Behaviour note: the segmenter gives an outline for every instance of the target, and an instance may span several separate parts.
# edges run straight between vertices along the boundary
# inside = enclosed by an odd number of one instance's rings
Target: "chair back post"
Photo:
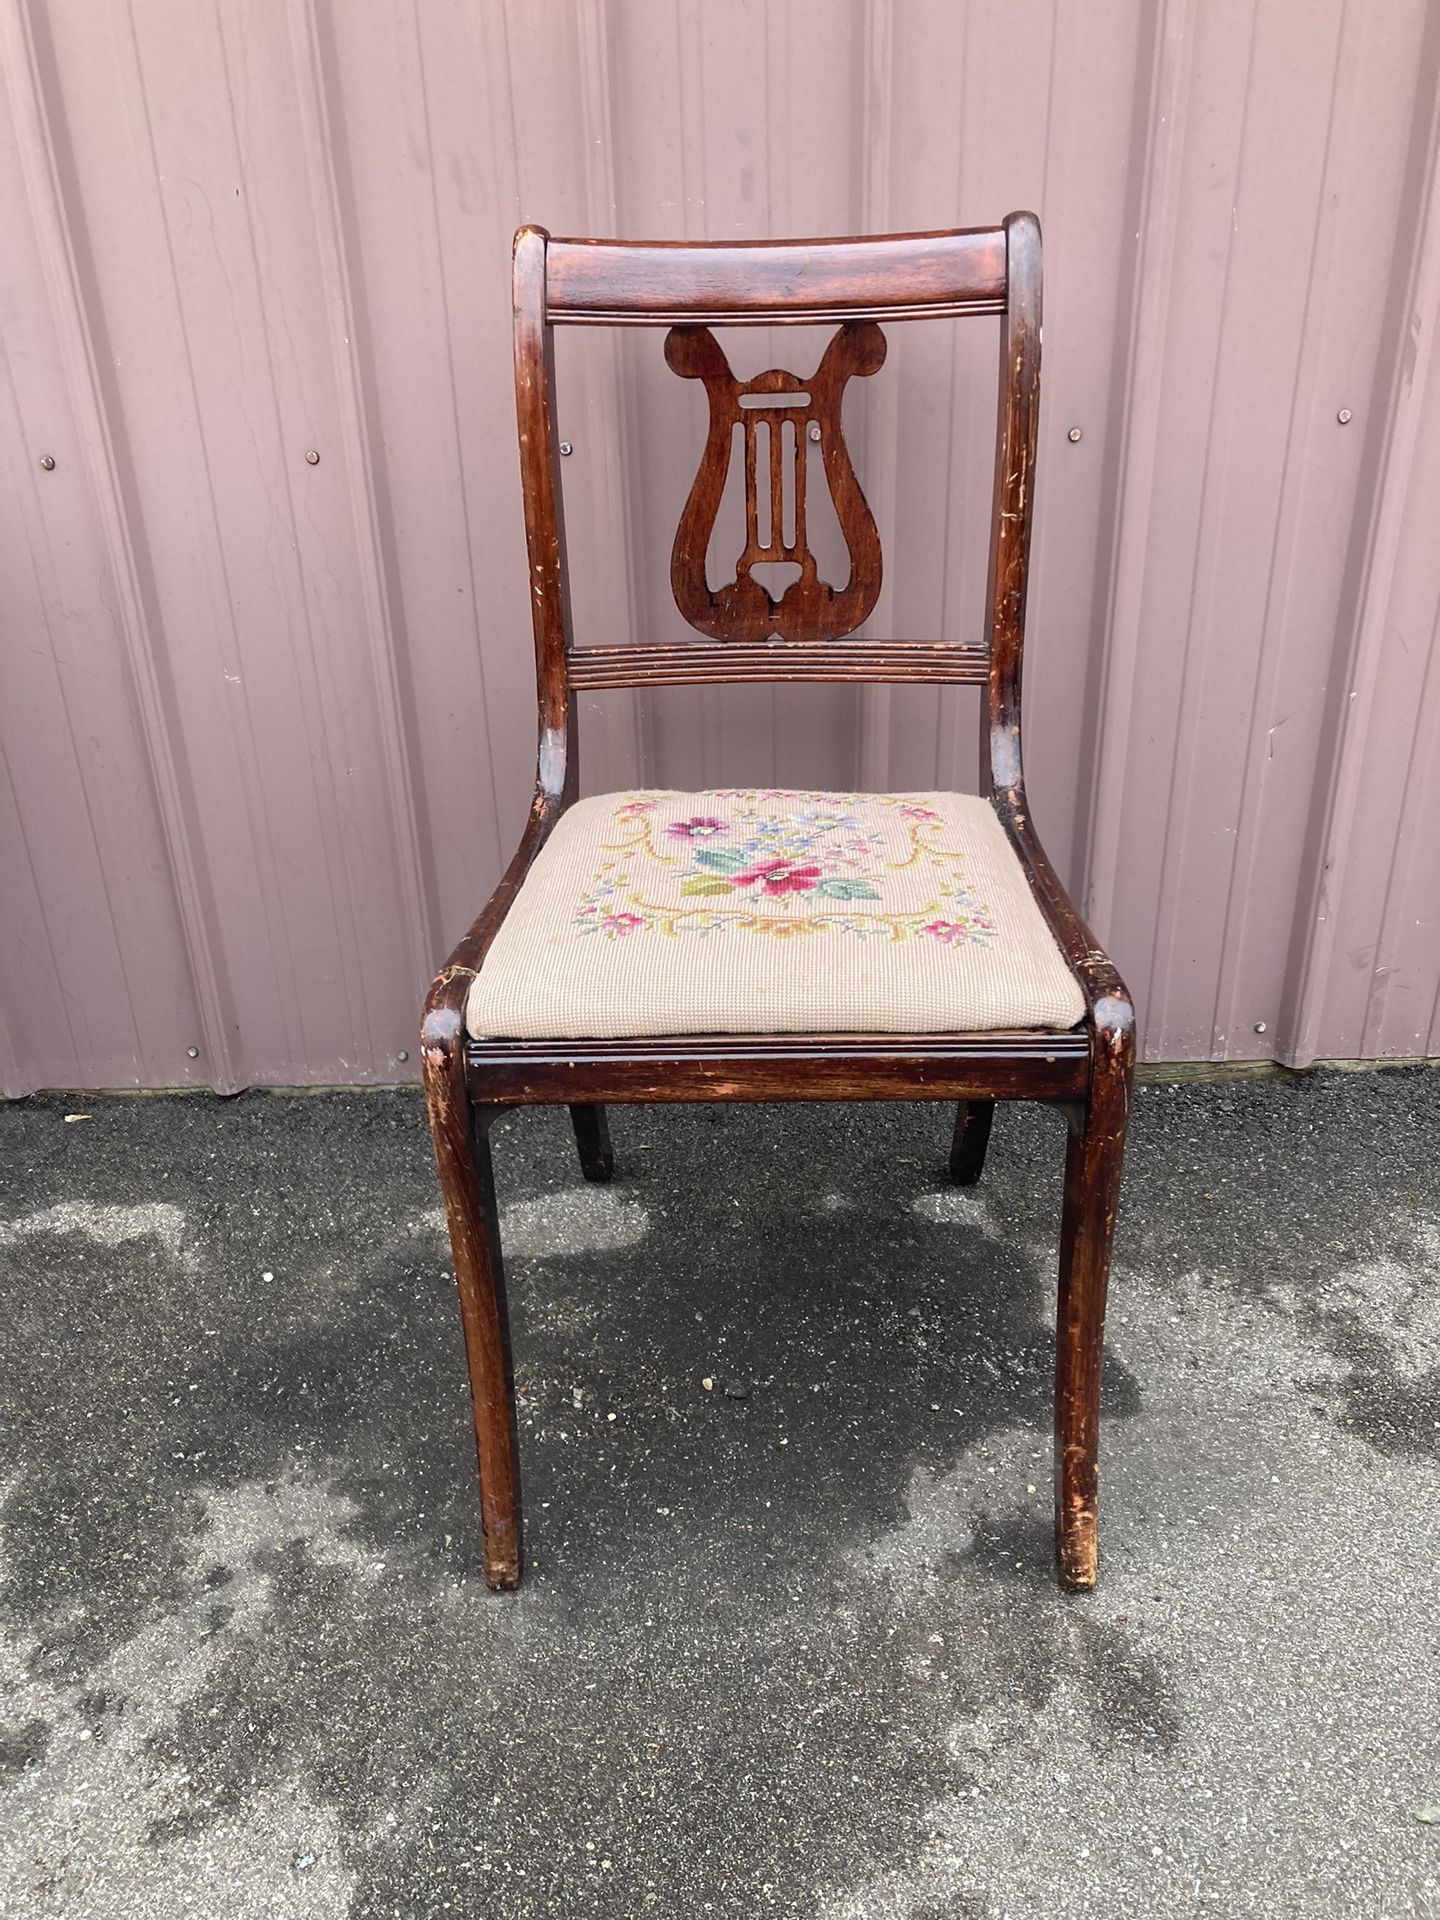
[[[989,778],[992,792],[1018,808],[1024,797],[1021,731],[1021,684],[1038,419],[1041,342],[1041,233],[1035,214],[1020,211],[1006,218],[1006,297],[1001,333],[999,418],[986,629],[989,664],[988,692],[981,720],[981,775]]]
[[[537,673],[539,740],[537,785],[544,798],[568,803],[578,794],[578,751],[573,732],[567,659],[571,638],[570,596],[559,458],[553,418],[554,366],[553,329],[546,315],[547,231],[524,225],[515,236],[513,259],[514,346],[517,422]]]

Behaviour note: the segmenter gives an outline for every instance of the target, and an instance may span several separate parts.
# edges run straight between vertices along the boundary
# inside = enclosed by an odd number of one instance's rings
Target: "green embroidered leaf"
[[[739,850],[701,847],[695,850],[694,857],[699,866],[721,873],[737,873],[743,870],[747,863],[747,856]]]
[[[825,897],[845,900],[856,899],[876,900],[881,897],[879,890],[865,880],[846,878],[828,878],[820,881],[815,889],[818,894]]]
[[[727,880],[696,875],[686,879],[679,888],[682,895],[720,895],[733,893],[736,888]]]

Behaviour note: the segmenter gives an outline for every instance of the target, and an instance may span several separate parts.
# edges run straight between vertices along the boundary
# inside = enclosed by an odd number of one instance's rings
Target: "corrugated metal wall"
[[[508,244],[521,217],[577,234],[713,238],[977,225],[1029,204],[1045,221],[1048,327],[1028,702],[1034,810],[1053,854],[1138,994],[1151,1059],[1409,1055],[1439,1052],[1440,600],[1440,191],[1440,11],[1417,0],[1199,0],[1077,6],[1042,0],[289,0],[0,0],[3,437],[0,1064],[5,1086],[345,1082],[407,1077],[423,980],[480,904],[518,832],[532,776],[532,678],[509,368]],[[586,787],[763,779],[900,787],[966,782],[972,765],[972,693],[755,689],[598,698],[586,713]],[[891,328],[892,359],[856,406],[859,465],[887,544],[887,589],[870,631],[972,636],[983,596],[996,322]],[[701,446],[703,406],[662,367],[659,336],[582,332],[560,342],[566,469],[582,637],[646,640],[682,632],[665,584],[669,539]],[[747,335],[737,364],[812,364],[813,339]]]

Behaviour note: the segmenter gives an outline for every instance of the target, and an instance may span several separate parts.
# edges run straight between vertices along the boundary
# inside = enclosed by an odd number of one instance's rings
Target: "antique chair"
[[[528,825],[498,890],[434,981],[422,1017],[425,1086],[459,1289],[475,1412],[487,1583],[517,1585],[521,1547],[512,1380],[489,1132],[496,1115],[519,1104],[568,1104],[585,1177],[603,1181],[613,1170],[605,1102],[925,1100],[958,1102],[949,1172],[962,1185],[979,1179],[996,1099],[1047,1101],[1068,1120],[1057,1321],[1055,1514],[1059,1578],[1070,1587],[1091,1586],[1096,1576],[1098,1411],[1104,1306],[1133,1066],[1133,1008],[1122,982],[1065,894],[1034,833],[1021,774],[1021,673],[1041,347],[1041,239],[1035,216],[1018,212],[996,228],[868,239],[728,245],[567,241],[522,227],[514,248],[514,338],[519,440],[538,678],[538,770]],[[573,695],[583,689],[761,681],[955,683],[982,688],[982,795],[843,795],[740,789],[579,797]],[[875,373],[886,355],[881,319],[1000,316],[997,458],[985,637],[979,642],[847,640],[874,607],[882,575],[879,538],[840,435],[845,382]],[[703,642],[575,648],[572,638],[553,398],[553,327],[563,324],[668,327],[664,355],[675,373],[705,384],[709,437],[673,546],[672,589]],[[774,370],[737,382],[709,326],[817,323],[839,326],[811,377]],[[806,457],[817,452],[852,561],[843,591],[822,583],[805,535]],[[746,542],[731,584],[711,590],[705,561],[734,439],[743,439]],[[778,560],[800,568],[777,602],[750,570]]]

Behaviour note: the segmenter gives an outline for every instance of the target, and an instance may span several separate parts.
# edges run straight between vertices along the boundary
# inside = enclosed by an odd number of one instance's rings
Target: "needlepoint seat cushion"
[[[548,1039],[767,1033],[1064,1031],[1084,1017],[1082,993],[1055,943],[1001,823],[986,799],[954,793],[859,794],[772,788],[726,788],[688,792],[645,790],[593,796],[568,808],[538,854],[483,961],[467,1000],[467,1027],[474,1038]]]

